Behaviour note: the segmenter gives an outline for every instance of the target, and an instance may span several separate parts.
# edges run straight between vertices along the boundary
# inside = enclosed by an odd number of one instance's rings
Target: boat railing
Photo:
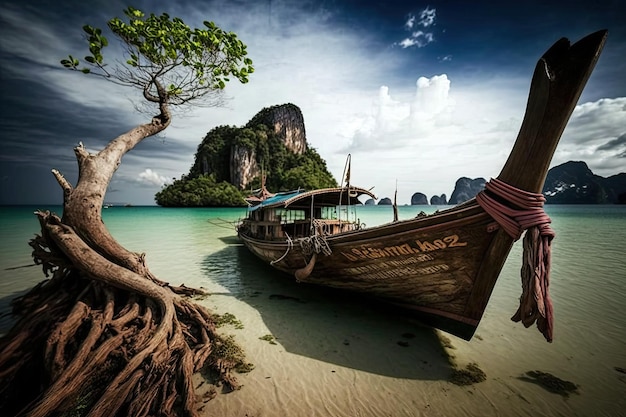
[[[238,228],[243,233],[255,238],[267,240],[284,240],[289,236],[294,239],[316,235],[327,236],[350,231],[359,230],[362,226],[359,221],[352,221],[340,220],[336,218],[295,218],[287,216],[276,215],[270,218],[262,220],[244,219],[240,224]]]
[[[335,234],[349,231],[356,230],[360,227],[360,223],[343,220],[335,219],[314,219],[313,224],[318,234],[329,236]]]

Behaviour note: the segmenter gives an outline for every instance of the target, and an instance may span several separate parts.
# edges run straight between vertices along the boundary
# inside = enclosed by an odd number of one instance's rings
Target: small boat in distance
[[[457,206],[432,214],[372,227],[362,225],[355,211],[361,196],[375,197],[370,191],[347,184],[337,188],[258,195],[237,228],[239,238],[252,253],[275,268],[294,276],[297,281],[369,294],[416,313],[426,323],[467,340],[471,339],[481,319],[501,270],[513,244],[525,230],[522,276],[523,292],[518,310],[512,319],[523,323],[527,327],[535,323],[548,341],[552,341],[552,307],[548,292],[551,240],[554,236],[543,208],[544,198],[541,192],[552,157],[562,133],[605,43],[607,31],[598,31],[571,45],[567,39],[558,40],[539,60],[532,78],[525,116],[514,146],[499,176],[491,180],[477,197]]]

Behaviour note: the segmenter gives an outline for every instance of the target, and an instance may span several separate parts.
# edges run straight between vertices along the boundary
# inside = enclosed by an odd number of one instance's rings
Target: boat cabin
[[[364,195],[375,198],[370,191],[353,187],[348,188],[337,188],[323,189],[306,192],[300,190],[276,194],[249,208],[247,216],[241,223],[238,230],[252,238],[269,241],[301,238],[317,234],[330,235],[358,229],[360,225],[360,221],[356,215],[355,206],[362,204],[357,197]]]

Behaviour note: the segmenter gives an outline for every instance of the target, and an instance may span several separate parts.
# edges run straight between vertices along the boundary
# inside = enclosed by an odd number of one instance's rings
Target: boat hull
[[[372,228],[325,237],[330,254],[318,253],[315,257],[305,249],[311,245],[301,245],[302,240],[288,241],[265,241],[254,239],[240,233],[240,238],[252,253],[274,267],[295,277],[302,282],[364,293],[388,302],[414,313],[427,323],[469,340],[477,327],[498,275],[484,270],[484,257],[490,253],[489,249],[498,233],[499,227],[478,205],[473,202],[462,207],[425,217],[396,222]],[[308,266],[309,262],[315,262],[309,274],[297,274]],[[509,239],[508,246],[509,251],[513,241]]]

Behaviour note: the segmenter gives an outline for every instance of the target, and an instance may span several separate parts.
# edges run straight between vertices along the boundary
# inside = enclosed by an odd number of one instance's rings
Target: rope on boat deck
[[[323,222],[319,222],[317,219],[313,219],[312,224],[313,233],[311,236],[299,240],[302,251],[305,255],[310,255],[314,253],[322,253],[327,256],[331,255],[332,251],[327,241],[325,236],[327,232],[326,226]]]
[[[516,322],[522,321],[525,327],[529,327],[536,322],[539,330],[549,343],[553,340],[553,307],[549,292],[549,286],[551,255],[551,242],[555,235],[555,231],[549,225],[551,221],[543,208],[545,197],[540,193],[533,193],[516,188],[497,179],[491,179],[485,186],[485,190],[479,193],[476,197],[477,202],[514,240],[518,240],[525,229],[526,231],[523,243],[523,262],[521,271],[522,287],[522,294],[520,298],[520,306],[511,319]],[[514,210],[511,206],[519,207]]]
[[[286,257],[290,250],[293,246],[293,242],[289,235],[285,232],[285,234],[287,237],[287,248],[284,254],[279,258],[270,262],[270,265],[274,265],[276,263],[281,261]]]
[[[328,256],[332,254],[332,251],[326,239],[323,235],[316,234],[300,240],[299,241],[302,251],[305,255],[309,255],[315,253],[322,253]]]
[[[314,220],[313,222],[314,228],[314,234],[308,237],[297,239],[304,255],[310,255],[314,253],[318,254],[322,253],[328,256],[332,254],[332,251],[326,239],[322,224]],[[287,248],[284,254],[279,258],[270,262],[270,266],[283,260],[288,254],[293,247],[293,241],[289,235],[285,233],[287,237]]]

